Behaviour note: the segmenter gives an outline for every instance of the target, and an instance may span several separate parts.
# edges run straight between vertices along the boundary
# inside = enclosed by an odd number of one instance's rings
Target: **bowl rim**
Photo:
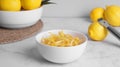
[[[20,11],[22,10],[18,11],[4,11],[0,10],[0,12],[12,13],[16,13],[25,12],[35,11],[36,10],[43,9],[43,6],[39,6],[41,7],[35,9],[29,10],[24,10]]]
[[[38,33],[35,37],[36,42],[40,45],[47,47],[50,47],[53,48],[51,47],[56,48],[71,48],[80,47],[82,45],[88,42],[88,38],[84,33],[76,31],[64,29],[54,29],[56,30],[51,30],[45,31]],[[69,31],[81,34],[85,39],[85,41],[84,42],[80,44],[75,46],[65,47],[60,47],[47,45],[42,43],[38,40],[38,36],[44,33],[50,32],[53,31],[61,31],[61,30],[65,31]],[[87,45],[88,44],[86,44],[86,45]]]

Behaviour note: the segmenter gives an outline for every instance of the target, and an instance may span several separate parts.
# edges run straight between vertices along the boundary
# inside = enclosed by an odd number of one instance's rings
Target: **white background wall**
[[[57,4],[49,5],[44,6],[43,17],[88,17],[89,16],[89,12],[90,12],[92,8],[99,7],[104,7],[105,9],[105,6],[113,4],[120,5],[120,0],[50,0],[52,1],[56,3]]]

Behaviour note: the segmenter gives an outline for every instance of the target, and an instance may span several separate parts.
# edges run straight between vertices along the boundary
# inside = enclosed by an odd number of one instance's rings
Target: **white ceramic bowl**
[[[40,19],[41,19],[43,7],[38,8],[33,10],[19,11],[17,12],[5,11],[0,11],[0,26],[8,28],[22,28],[27,27],[33,25]]]
[[[70,34],[74,36],[79,36],[77,37],[85,39],[83,43],[79,45],[70,47],[58,47],[46,45],[40,42],[41,40],[41,38],[46,37],[47,37],[51,34],[48,33],[51,32],[55,34],[56,34],[60,31],[62,30],[51,30],[49,31],[43,32],[39,34],[36,36],[36,40],[38,45],[37,47],[39,52],[41,55],[42,56],[47,60],[55,63],[68,63],[78,59],[82,54],[86,47],[87,43],[87,39],[86,35],[85,35],[82,33],[70,30],[63,30],[64,32]]]

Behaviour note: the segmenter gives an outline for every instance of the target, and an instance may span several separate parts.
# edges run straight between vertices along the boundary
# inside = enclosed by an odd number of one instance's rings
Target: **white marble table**
[[[74,62],[66,64],[55,64],[47,61],[42,58],[38,53],[36,49],[36,45],[37,45],[35,41],[34,36],[30,38],[26,39],[25,40],[14,43],[7,44],[3,45],[0,45],[0,67],[120,67],[120,42],[114,37],[110,34],[109,34],[105,40],[101,42],[99,40],[98,42],[96,41],[89,40],[87,47],[85,51],[81,57],[77,60]],[[43,31],[55,29],[68,29],[77,31],[82,32],[86,34],[87,34],[87,30],[90,23],[89,19],[83,18],[42,18],[43,22],[44,22],[44,26],[42,30]],[[115,28],[118,30],[120,29],[120,28]]]

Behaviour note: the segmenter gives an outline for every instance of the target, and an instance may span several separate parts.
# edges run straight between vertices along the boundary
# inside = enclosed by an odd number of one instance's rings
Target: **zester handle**
[[[110,26],[107,27],[107,28],[114,36],[120,40],[120,33],[115,29]]]

